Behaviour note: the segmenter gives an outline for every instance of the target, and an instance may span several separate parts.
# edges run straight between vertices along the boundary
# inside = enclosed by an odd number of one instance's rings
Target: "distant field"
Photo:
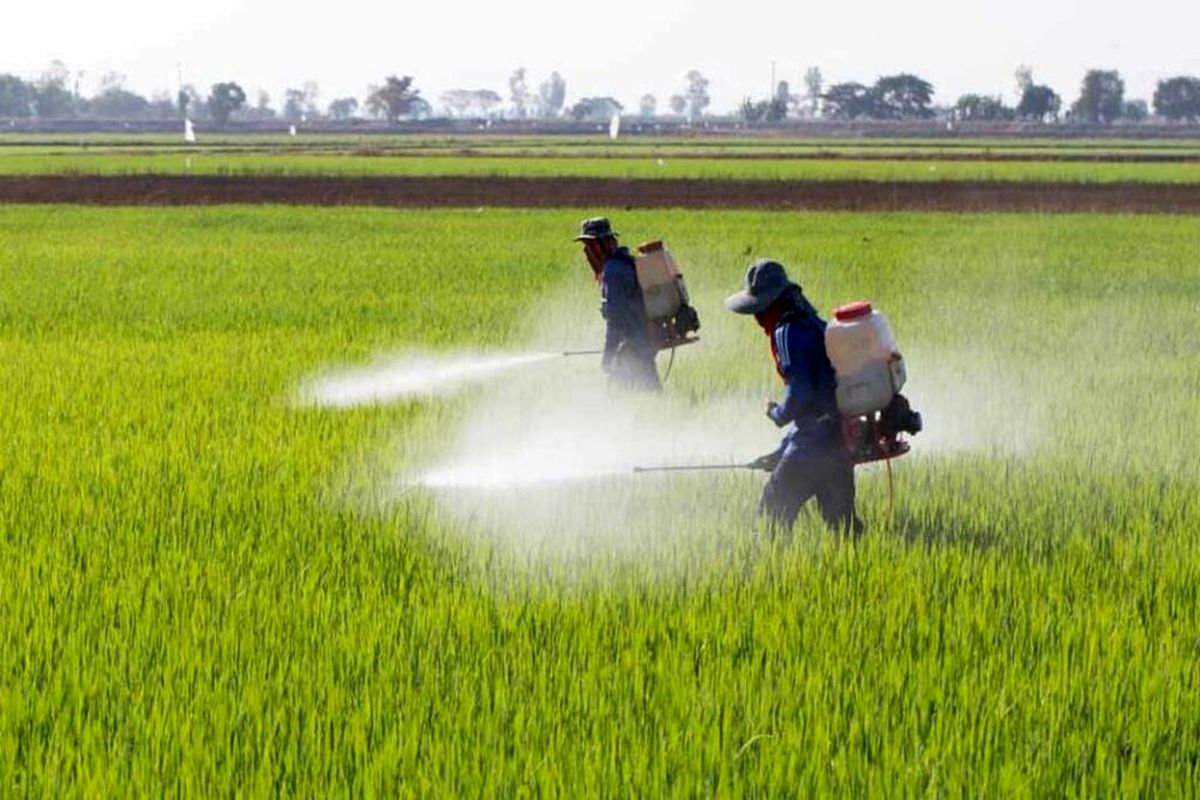
[[[837,180],[902,181],[996,181],[1200,183],[1200,140],[1124,140],[974,139],[924,140],[842,138],[802,139],[715,136],[673,137],[633,136],[613,141],[604,136],[410,135],[251,135],[202,132],[198,146],[183,145],[180,136],[101,134],[47,135],[0,134],[0,174],[130,174],[378,176],[492,176],[639,179],[643,178],[811,181]]]
[[[33,148],[12,147],[0,149],[0,174],[129,174],[381,176],[468,176],[549,177],[738,179],[804,181],[837,180],[902,181],[1011,181],[1200,183],[1200,161],[1188,163],[1127,163],[1097,162],[951,160],[857,160],[847,157],[811,160],[758,158],[704,158],[664,155],[633,158],[615,156],[569,157],[465,155],[367,155],[350,152],[225,152],[208,150],[132,153],[116,150],[46,152]]]
[[[664,150],[703,152],[784,153],[820,150],[884,152],[940,151],[949,152],[1150,152],[1200,152],[1200,128],[1192,138],[1168,139],[1064,139],[1042,138],[936,138],[834,137],[792,138],[781,136],[736,136],[699,133],[688,137],[641,134],[611,140],[605,135],[500,135],[481,132],[474,134],[331,134],[302,132],[297,138],[281,133],[232,134],[201,129],[195,148],[237,148],[284,147],[353,149],[358,148],[448,151],[465,149],[496,151],[516,150],[544,152],[627,152]],[[0,150],[6,146],[154,148],[185,145],[181,134],[66,133],[62,134],[17,134],[0,131]]]
[[[1200,426],[1199,217],[622,211],[618,208],[410,210],[263,207],[156,209],[0,206],[0,433],[0,795],[27,796],[839,796],[1186,796],[1197,784],[1200,743],[1200,467],[1193,438]],[[778,435],[761,416],[760,396],[779,389],[762,332],[721,308],[754,256],[781,258],[821,309],[865,295],[888,312],[909,362],[909,392],[929,426],[897,468],[894,512],[881,468],[860,471],[861,509],[871,528],[859,543],[839,542],[806,514],[791,541],[771,540],[753,521],[761,475],[720,473],[655,479],[625,473],[565,487],[476,493],[411,489],[404,479],[453,452],[478,460],[493,453],[475,432],[539,432],[540,412],[563,415],[585,431],[619,430],[619,411],[724,439],[711,457],[725,463],[759,455]],[[681,353],[662,397],[640,404],[605,391],[594,360],[550,364],[505,395],[500,378],[456,395],[339,411],[293,405],[299,380],[330,365],[362,364],[381,353],[551,350],[599,344],[596,288],[571,238],[582,216],[608,212],[630,242],[665,235],[685,269],[704,325],[702,343]],[[570,390],[601,399],[578,406]]]

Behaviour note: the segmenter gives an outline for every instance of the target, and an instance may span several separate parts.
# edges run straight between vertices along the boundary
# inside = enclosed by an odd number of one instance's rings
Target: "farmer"
[[[583,243],[584,251],[597,282],[601,284],[601,313],[607,323],[602,366],[612,382],[622,387],[657,392],[662,386],[654,361],[658,350],[647,321],[643,295],[637,279],[634,258],[627,248],[618,245],[617,235],[607,218],[592,218],[584,221],[575,240]]]
[[[789,530],[804,503],[814,495],[824,520],[833,529],[858,535],[864,526],[855,513],[855,492],[853,464],[840,442],[840,420],[835,397],[835,374],[826,353],[824,342],[825,323],[802,293],[801,287],[790,281],[782,264],[764,259],[751,264],[746,275],[746,289],[727,298],[725,306],[736,313],[752,314],[769,338],[772,357],[786,388],[780,401],[764,400],[766,414],[778,427],[789,427],[779,449],[754,463],[771,472],[760,501],[759,513]]]

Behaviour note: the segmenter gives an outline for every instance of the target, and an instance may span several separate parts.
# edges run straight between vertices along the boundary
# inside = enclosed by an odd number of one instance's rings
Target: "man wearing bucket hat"
[[[575,241],[583,243],[585,255],[601,288],[601,312],[606,322],[606,334],[601,366],[615,384],[629,388],[653,391],[662,389],[655,362],[658,347],[651,338],[642,291],[638,283],[634,258],[627,248],[618,245],[617,236],[608,219],[600,217],[585,220]]]
[[[778,450],[755,463],[771,472],[760,501],[759,513],[790,529],[805,501],[814,496],[824,520],[831,528],[857,535],[864,527],[856,515],[853,464],[840,442],[840,419],[835,398],[836,378],[824,347],[825,322],[803,294],[801,287],[790,281],[782,264],[764,258],[748,267],[745,290],[726,298],[726,307],[736,313],[753,315],[769,338],[772,357],[786,388],[780,401],[765,400],[766,415],[777,425],[788,429]]]

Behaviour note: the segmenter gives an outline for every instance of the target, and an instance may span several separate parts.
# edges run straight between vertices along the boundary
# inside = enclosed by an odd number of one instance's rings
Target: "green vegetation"
[[[207,151],[133,154],[121,152],[51,153],[17,151],[0,153],[0,174],[135,174],[417,176],[481,175],[486,176],[791,180],[949,181],[956,180],[1187,183],[1200,183],[1200,161],[1187,163],[1037,162],[875,160],[831,159],[827,160],[719,159],[657,157],[627,158],[616,157],[424,156],[397,156],[315,152],[244,153]]]
[[[1190,435],[1200,428],[1200,294],[1194,257],[1200,221],[1189,218],[614,212],[632,240],[666,234],[687,271],[705,324],[705,343],[681,355],[661,403],[682,417],[758,413],[757,396],[774,389],[761,332],[718,309],[752,253],[784,259],[821,307],[866,294],[887,309],[910,360],[911,392],[931,427],[897,468],[898,498],[890,519],[884,475],[866,470],[859,483],[870,534],[856,545],[836,541],[806,516],[790,542],[768,540],[751,522],[760,480],[741,474],[647,481],[613,477],[562,496],[569,551],[535,556],[488,534],[506,522],[482,505],[467,517],[420,491],[383,504],[396,473],[454,442],[460,423],[489,414],[487,392],[340,412],[295,408],[287,401],[302,375],[386,350],[525,348],[533,338],[598,337],[594,288],[569,237],[585,210],[397,212],[383,210],[240,208],[158,210],[0,207],[0,438],[0,562],[0,772],[8,794],[275,794],[508,795],[902,794],[1173,795],[1195,786],[1200,755],[1200,542],[1200,473]],[[608,540],[614,498],[633,499],[625,547]],[[567,363],[562,380],[586,380],[594,364]],[[563,325],[537,318],[560,302]]]
[[[597,126],[597,135],[411,134],[377,134],[316,133],[302,129],[298,138],[283,133],[237,133],[203,130],[195,148],[226,147],[330,147],[344,149],[356,147],[414,150],[519,150],[551,153],[578,150],[592,151],[687,150],[703,152],[787,152],[829,149],[915,151],[1007,151],[1162,152],[1200,152],[1200,137],[1161,139],[994,137],[918,138],[913,137],[841,136],[798,138],[775,136],[735,136],[705,133],[691,136],[626,135],[611,141],[604,132],[607,126]],[[154,134],[107,132],[67,133],[13,133],[0,130],[0,146],[74,148],[95,146],[152,149],[182,145],[182,126],[178,133]]]
[[[285,136],[207,135],[198,146],[183,146],[176,137],[137,135],[91,134],[54,137],[0,136],[0,175],[10,174],[393,175],[486,175],[546,177],[682,178],[774,180],[978,180],[1200,183],[1200,143],[1188,140],[1170,141],[929,140],[845,139],[806,140],[734,138],[630,138],[613,142],[597,137],[427,136],[376,136],[308,135],[295,139]]]

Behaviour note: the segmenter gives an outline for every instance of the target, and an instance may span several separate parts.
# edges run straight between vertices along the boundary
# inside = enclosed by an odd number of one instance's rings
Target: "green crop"
[[[719,306],[753,256],[780,258],[821,308],[866,295],[888,313],[909,361],[910,392],[931,427],[896,466],[898,493],[892,516],[881,470],[860,473],[861,508],[871,530],[859,543],[840,542],[805,515],[791,539],[769,538],[752,517],[761,477],[607,478],[556,492],[555,507],[504,494],[495,505],[529,505],[572,532],[572,545],[534,554],[490,534],[510,521],[484,501],[456,514],[453,497],[391,491],[396,474],[455,442],[463,425],[493,413],[488,385],[451,397],[340,411],[295,407],[290,397],[303,375],[391,350],[503,351],[599,341],[595,287],[571,237],[581,217],[605,210],[441,212],[278,208],[127,209],[0,207],[0,564],[0,795],[799,795],[1174,795],[1192,790],[1200,761],[1200,501],[1193,433],[1200,429],[1200,292],[1195,255],[1200,219],[1176,217],[609,212],[630,241],[665,236],[683,265],[705,325],[703,343],[680,354],[661,404],[684,417],[759,415],[757,396],[776,389],[762,332]],[[554,364],[553,380],[585,381],[595,363]],[[615,517],[629,528],[617,545],[602,526]]]
[[[850,159],[816,160],[665,158],[606,158],[490,156],[369,156],[350,154],[306,153],[252,154],[203,151],[141,154],[98,152],[91,154],[5,154],[0,157],[0,174],[174,174],[229,175],[438,176],[469,175],[524,177],[543,177],[747,179],[762,180],[977,181],[1005,180],[1010,181],[1192,183],[1200,182],[1200,163],[1016,162],[960,161],[857,161]]]
[[[519,151],[532,153],[605,152],[683,151],[740,154],[805,152],[815,150],[909,153],[928,151],[939,152],[1114,153],[1131,154],[1154,153],[1195,154],[1200,148],[1200,138],[1115,139],[959,136],[952,138],[830,136],[784,137],[774,135],[731,135],[711,132],[688,136],[667,136],[637,133],[636,123],[632,133],[611,141],[607,135],[607,125],[598,125],[592,135],[518,135],[483,133],[447,134],[310,132],[302,127],[298,138],[280,132],[233,133],[200,128],[199,141],[187,147],[338,149],[369,148],[392,150],[447,152],[470,150],[494,152]],[[0,131],[0,147],[9,146],[73,149],[98,147],[128,149],[159,149],[183,146],[182,127],[179,132],[166,134],[99,132],[73,133],[16,133]]]

